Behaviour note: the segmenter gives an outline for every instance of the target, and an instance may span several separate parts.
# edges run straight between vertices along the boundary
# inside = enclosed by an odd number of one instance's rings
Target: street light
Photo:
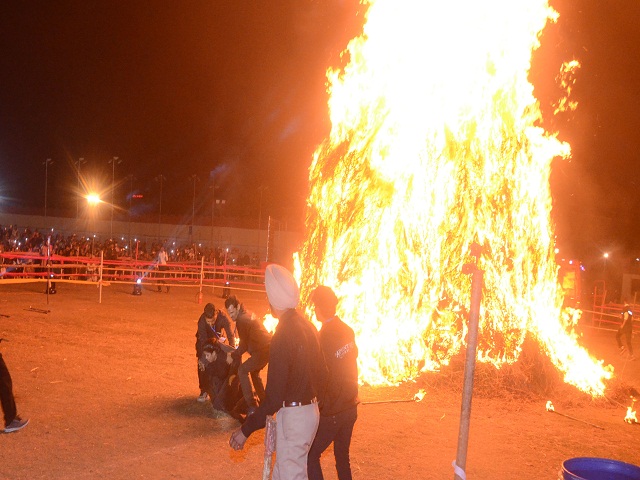
[[[114,208],[115,176],[115,165],[122,163],[122,160],[119,160],[119,157],[113,157],[109,162],[112,166],[112,175],[111,198],[111,212],[110,235],[110,239],[113,239],[113,223],[114,212]]]
[[[131,227],[132,207],[132,201],[134,193],[133,192],[133,182],[135,178],[133,174],[129,174],[127,178],[130,180],[129,204],[129,227],[129,248],[131,251]]]
[[[159,207],[159,211],[158,232],[158,236],[160,236],[160,232],[162,219],[162,204],[163,186],[163,182],[167,180],[165,176],[161,174],[157,176],[154,179],[160,183]]]
[[[261,247],[261,223],[262,211],[263,193],[265,189],[268,189],[268,186],[262,185],[259,187],[260,193],[259,212],[258,233],[258,257],[259,259],[261,255],[260,251]]]
[[[196,188],[196,182],[200,180],[199,179],[196,174],[194,174],[190,177],[193,181],[193,192],[192,209],[192,213],[191,230],[190,235],[193,235],[193,230],[195,219],[195,210]]]
[[[47,226],[47,206],[48,184],[48,166],[54,162],[51,158],[47,158],[44,163],[45,167],[45,181],[44,204],[44,219],[45,229]]]
[[[76,217],[78,220],[79,216],[79,209],[81,194],[81,165],[86,162],[84,158],[80,157],[76,163],[77,167],[77,208]]]

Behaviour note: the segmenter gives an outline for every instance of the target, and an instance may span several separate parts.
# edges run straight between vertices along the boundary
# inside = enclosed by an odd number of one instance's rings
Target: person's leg
[[[622,329],[619,328],[616,333],[616,341],[619,348],[623,348],[623,343],[622,345],[621,337],[623,333]]]
[[[249,379],[250,373],[254,368],[255,359],[251,357],[241,364],[238,369],[238,377],[245,402],[249,408],[257,406],[254,395],[250,378]]]
[[[629,355],[633,356],[632,337],[632,331],[631,329],[627,329],[625,333],[625,337],[627,346],[629,353]]]
[[[12,380],[7,367],[3,359],[2,354],[0,354],[0,399],[4,415],[5,425],[9,425],[17,416],[17,410],[12,389]]]
[[[354,406],[353,408],[340,413],[337,417],[337,421],[339,429],[336,433],[334,440],[334,453],[336,464],[336,468],[339,480],[352,480],[352,475],[350,465],[350,458],[349,451],[353,430],[357,417],[357,407]]]
[[[276,419],[276,460],[273,473],[273,480],[308,480],[307,465],[308,453],[318,428],[319,420],[319,414],[317,402],[306,406],[282,408],[278,411]]]
[[[199,385],[200,393],[206,392],[208,388],[208,382],[206,369],[206,367],[204,371],[200,369],[199,364],[198,366],[198,381]]]
[[[266,366],[268,364],[269,356],[269,350],[258,352],[251,357],[255,357],[255,369],[251,371],[251,377],[253,385],[253,388],[260,402],[264,401],[266,395],[265,393],[265,389],[260,373]]]
[[[328,447],[334,439],[335,431],[335,417],[332,416],[326,417],[321,416],[319,422],[318,430],[309,451],[307,465],[307,471],[309,480],[322,480],[324,479],[320,463],[320,459],[322,454]]]

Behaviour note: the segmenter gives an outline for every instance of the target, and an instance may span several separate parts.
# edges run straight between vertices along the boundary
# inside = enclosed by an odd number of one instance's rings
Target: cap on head
[[[311,296],[311,302],[326,315],[331,316],[335,315],[338,299],[332,289],[326,286],[323,285],[316,287]]]
[[[285,310],[295,308],[299,302],[299,288],[296,281],[291,273],[285,268],[279,265],[271,264],[266,267],[265,274],[265,286],[269,302],[276,310]]]
[[[215,312],[215,308],[214,304],[211,303],[207,303],[204,308],[204,313],[205,317],[209,318],[213,318]]]

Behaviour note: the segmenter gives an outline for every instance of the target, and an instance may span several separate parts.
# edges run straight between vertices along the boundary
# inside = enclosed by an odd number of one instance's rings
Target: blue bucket
[[[561,480],[640,480],[640,467],[626,463],[609,459],[585,457],[571,459],[564,461],[561,471],[562,475]]]

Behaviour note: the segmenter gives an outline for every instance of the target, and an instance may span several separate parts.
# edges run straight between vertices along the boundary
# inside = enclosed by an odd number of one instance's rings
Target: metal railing
[[[105,260],[103,254],[99,257],[84,257],[78,256],[68,257],[56,255],[46,256],[28,253],[0,253],[0,283],[55,282],[65,283],[94,284],[100,287],[112,284],[140,284],[158,288],[167,287],[207,287],[234,288],[234,290],[257,291],[264,291],[264,268],[249,266],[239,266],[226,264],[218,265],[206,262],[202,259],[198,262],[170,262],[162,269],[154,262],[127,259]]]

